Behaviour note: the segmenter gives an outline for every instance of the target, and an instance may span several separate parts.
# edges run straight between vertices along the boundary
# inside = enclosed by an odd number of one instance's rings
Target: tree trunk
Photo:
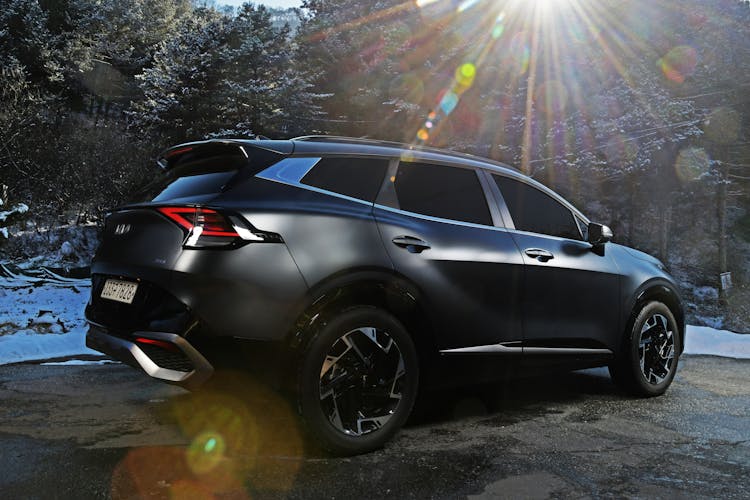
[[[717,188],[717,209],[718,235],[717,239],[718,251],[718,270],[720,274],[728,271],[727,266],[727,224],[726,220],[727,204],[727,180],[728,182],[726,159],[726,146],[719,145],[716,152],[717,160],[720,161],[719,168],[719,182]],[[723,289],[719,277],[719,305],[726,305],[727,297],[727,292]]]
[[[659,212],[659,259],[666,264],[668,259],[668,244],[669,228],[671,221],[671,213],[672,209],[671,206],[661,206]]]
[[[635,184],[636,180],[630,176],[627,183],[629,194],[628,221],[627,239],[626,244],[632,246],[634,243],[636,220],[638,212],[636,207],[637,201],[636,197],[637,191]]]

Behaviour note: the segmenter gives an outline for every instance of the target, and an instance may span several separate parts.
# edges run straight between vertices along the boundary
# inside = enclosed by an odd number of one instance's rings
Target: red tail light
[[[233,225],[221,214],[214,210],[200,207],[160,207],[159,211],[182,227],[190,231],[197,227],[202,227],[201,236],[211,236],[235,238],[240,237]]]
[[[272,233],[257,232],[241,218],[237,216],[226,215],[212,209],[200,207],[157,207],[158,211],[172,221],[187,231],[186,238],[183,245],[188,248],[222,247],[235,246],[251,241],[266,242],[280,241],[280,237]]]

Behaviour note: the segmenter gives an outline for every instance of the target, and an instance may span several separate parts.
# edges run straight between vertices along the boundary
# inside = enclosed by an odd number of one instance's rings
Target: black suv
[[[217,365],[243,344],[260,353],[267,347],[280,354],[274,364],[289,378],[304,421],[325,447],[339,453],[359,453],[379,447],[401,427],[411,412],[419,388],[447,381],[485,380],[498,374],[521,373],[528,368],[608,366],[617,384],[640,397],[663,394],[673,379],[684,340],[684,316],[675,284],[658,259],[612,242],[609,228],[592,222],[556,193],[510,167],[469,155],[381,141],[313,136],[287,140],[215,140],[183,144],[166,150],[157,161],[165,173],[145,190],[143,201],[118,208],[107,216],[103,238],[92,265],[92,296],[85,313],[90,325],[86,345],[137,367],[154,377],[193,389],[209,379]]]

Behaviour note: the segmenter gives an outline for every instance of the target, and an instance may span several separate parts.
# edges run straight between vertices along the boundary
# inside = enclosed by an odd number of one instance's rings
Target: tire
[[[670,309],[663,302],[651,301],[643,305],[631,321],[621,352],[615,362],[608,367],[614,383],[633,396],[650,397],[662,395],[671,384],[677,369],[681,343],[678,326]]]
[[[419,376],[419,365],[414,343],[405,328],[395,317],[380,309],[367,306],[355,306],[336,315],[315,334],[304,353],[299,373],[297,397],[302,418],[312,437],[324,448],[338,455],[350,455],[364,453],[380,448],[394,435],[407,420],[416,399]]]

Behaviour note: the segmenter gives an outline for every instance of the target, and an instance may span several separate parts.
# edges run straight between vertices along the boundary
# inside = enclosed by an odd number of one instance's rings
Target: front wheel
[[[681,344],[678,326],[670,309],[663,303],[656,301],[645,303],[631,323],[623,349],[618,358],[609,368],[611,376],[617,385],[634,395],[642,397],[651,397],[663,394],[670,385],[676,373]]]
[[[313,437],[325,448],[337,454],[348,455],[368,452],[380,447],[395,434],[408,418],[416,398],[419,370],[415,346],[404,326],[390,314],[374,307],[358,306],[342,312],[321,328],[309,344],[301,366],[298,385],[298,399],[302,416]]]

